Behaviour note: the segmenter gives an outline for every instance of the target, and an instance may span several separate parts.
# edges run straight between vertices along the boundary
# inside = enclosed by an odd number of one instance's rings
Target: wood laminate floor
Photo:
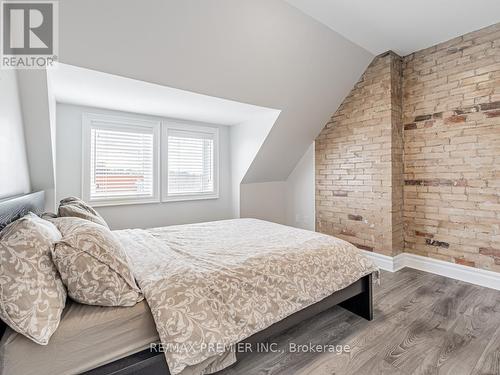
[[[216,375],[283,375],[287,374],[308,375],[346,375],[350,374],[363,375],[385,374],[392,375],[426,374],[475,375],[500,375],[500,292],[447,278],[411,269],[404,269],[395,273],[382,272],[381,286],[374,285],[374,320],[369,322],[339,307],[335,307],[270,340],[278,345],[276,352],[248,354],[231,367]],[[350,345],[350,353],[289,353],[292,344],[310,344],[326,345]]]

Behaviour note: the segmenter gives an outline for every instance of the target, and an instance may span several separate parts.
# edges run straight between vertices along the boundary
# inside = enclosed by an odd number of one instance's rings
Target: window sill
[[[169,203],[178,202],[198,201],[203,200],[214,200],[219,199],[219,195],[210,194],[212,195],[185,196],[180,196],[164,198],[162,200],[156,199],[132,200],[114,200],[100,201],[92,200],[86,201],[93,207],[107,207],[120,206],[148,204],[148,205],[153,204]]]
[[[219,195],[217,194],[209,194],[205,195],[191,195],[176,196],[164,197],[161,201],[165,203],[174,202],[191,201],[208,200],[212,200],[219,199]]]
[[[131,199],[121,200],[108,200],[104,201],[94,200],[89,200],[88,203],[93,207],[104,207],[115,206],[132,205],[151,204],[160,203],[160,200],[156,198],[157,199],[142,199],[144,200],[139,199],[135,200]]]

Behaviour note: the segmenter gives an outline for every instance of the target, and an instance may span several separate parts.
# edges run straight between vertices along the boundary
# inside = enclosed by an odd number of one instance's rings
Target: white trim
[[[405,265],[408,267],[448,277],[493,289],[500,290],[500,273],[495,272],[448,262],[436,259],[405,253]]]
[[[406,253],[400,253],[393,258],[393,272],[396,272],[406,267],[407,267],[406,260],[406,255],[410,255]]]
[[[362,250],[361,251],[381,269],[391,272],[395,272],[405,267],[411,268],[443,276],[493,289],[500,290],[500,273],[495,272],[440,260],[408,253],[399,254],[394,257]]]
[[[185,121],[167,120],[162,120],[162,165],[161,167],[162,171],[162,189],[161,198],[162,202],[174,202],[196,200],[200,200],[219,199],[219,181],[220,177],[219,168],[220,163],[219,140],[219,128],[214,126],[197,122],[190,123]],[[179,195],[168,195],[168,134],[169,130],[176,130],[184,132],[189,132],[201,134],[206,134],[213,136],[214,144],[213,152],[214,152],[214,192]]]
[[[361,250],[364,255],[374,262],[380,269],[385,270],[391,272],[395,272],[394,266],[394,262],[393,257],[364,250],[359,249]]]
[[[161,122],[119,115],[112,115],[86,112],[82,114],[82,182],[81,191],[83,200],[95,207],[102,206],[108,206],[138,204],[160,203],[160,130]],[[121,129],[126,128],[137,129],[142,127],[153,130],[153,146],[154,150],[153,163],[153,196],[143,198],[135,196],[114,198],[91,199],[90,194],[90,154],[91,130],[94,122],[102,124],[100,127],[105,128],[117,128]]]

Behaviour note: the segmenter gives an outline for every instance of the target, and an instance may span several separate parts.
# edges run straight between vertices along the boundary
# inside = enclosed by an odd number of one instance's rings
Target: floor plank
[[[491,339],[476,365],[472,373],[474,375],[481,375],[500,374],[500,324],[495,333]]]
[[[382,374],[393,375],[434,374],[465,375],[500,375],[500,292],[412,269],[404,269],[395,273],[382,272],[381,286],[374,285],[374,320],[369,322],[339,307],[334,307],[272,339],[278,350],[274,352],[248,354],[231,367],[216,374],[219,375],[319,375]],[[294,353],[290,351],[291,345],[349,345],[350,351],[341,353],[329,352],[308,352]]]

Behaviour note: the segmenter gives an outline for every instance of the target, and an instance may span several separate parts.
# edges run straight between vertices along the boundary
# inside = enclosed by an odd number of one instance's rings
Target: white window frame
[[[165,202],[188,201],[192,200],[219,199],[219,128],[203,124],[184,123],[184,122],[170,120],[168,121],[162,121],[162,201]],[[214,151],[214,192],[204,193],[177,195],[169,196],[168,191],[168,136],[169,130],[184,131],[209,134],[213,136],[214,142],[213,153]]]
[[[156,203],[160,202],[160,137],[161,121],[154,121],[124,116],[90,113],[84,113],[82,117],[82,199],[94,206],[110,206],[135,204]],[[135,196],[114,198],[91,199],[90,191],[91,187],[90,163],[91,139],[91,130],[95,122],[105,123],[105,126],[99,125],[99,128],[120,129],[126,129],[135,130],[146,127],[153,131],[153,196],[143,198]]]

